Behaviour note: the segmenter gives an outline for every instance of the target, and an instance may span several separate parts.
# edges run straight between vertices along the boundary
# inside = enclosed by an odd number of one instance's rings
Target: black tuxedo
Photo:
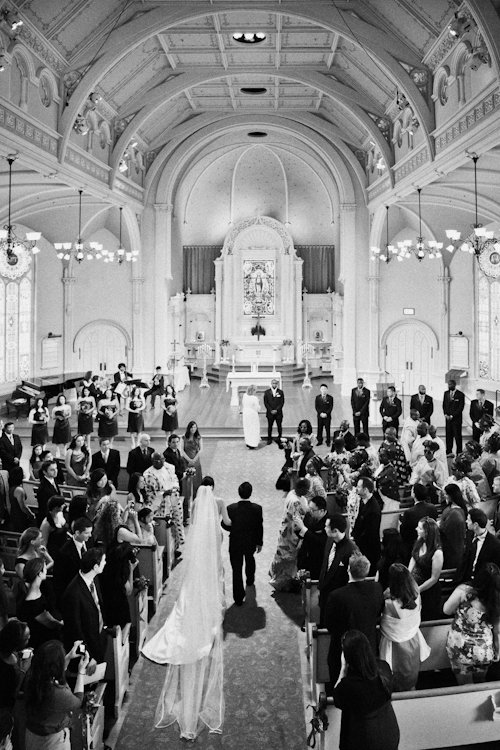
[[[305,533],[301,532],[303,540],[298,552],[297,563],[298,570],[308,570],[313,580],[318,579],[322,568],[325,548],[328,539],[325,528],[327,516],[326,513],[323,517],[316,520],[308,511],[304,518],[304,523],[308,529]]]
[[[265,391],[263,400],[266,411],[266,415],[268,423],[268,441],[270,441],[272,436],[272,426],[275,421],[278,431],[278,437],[282,438],[282,433],[283,408],[285,400],[283,391],[280,388],[276,389],[276,395],[273,395],[273,390],[270,388]],[[270,413],[276,410],[275,414]]]
[[[476,565],[473,571],[473,566],[475,555],[477,550],[475,545],[473,532],[468,530],[466,534],[465,551],[461,565],[457,569],[455,577],[455,583],[457,584],[474,580],[474,576],[482,566],[489,562],[494,563],[500,567],[500,540],[490,533],[487,534],[478,556]]]
[[[151,447],[146,447],[146,456],[145,456],[142,448],[136,447],[129,452],[128,456],[126,469],[129,475],[136,473],[143,474],[152,464],[152,456],[155,450]]]
[[[41,475],[41,479],[36,493],[38,506],[38,510],[36,512],[36,522],[39,527],[47,514],[47,505],[50,498],[57,495],[60,495],[60,489],[57,481],[53,484],[43,475]]]
[[[370,575],[374,575],[376,571],[376,567],[381,554],[380,532],[381,512],[380,506],[375,496],[373,494],[366,503],[361,501],[357,518],[352,531],[352,537],[358,546],[362,554],[368,558],[371,564],[370,571]]]
[[[471,400],[469,414],[472,424],[472,429],[473,439],[478,442],[481,435],[481,430],[476,426],[476,422],[479,422],[486,415],[493,417],[494,406],[492,402],[486,399],[481,407],[478,399]]]
[[[79,640],[83,641],[91,657],[98,663],[104,662],[107,636],[105,631],[99,629],[99,615],[97,607],[86,583],[79,573],[67,586],[61,601],[61,609],[64,621],[63,635],[65,648],[67,652],[72,648],[74,641]],[[95,577],[94,581],[100,603],[101,613],[104,612],[98,582]]]
[[[382,399],[379,410],[382,417],[390,417],[392,421],[388,422],[383,419],[382,427],[383,431],[389,427],[394,427],[398,434],[399,426],[399,418],[402,413],[402,407],[401,400],[396,396],[394,396],[392,404],[388,396],[387,396]]]
[[[12,434],[13,442],[12,444],[4,431],[0,439],[0,457],[3,469],[9,472],[14,468],[19,467],[19,461],[21,458],[23,447],[20,438],[17,434]],[[14,461],[17,457],[18,462]]]
[[[453,449],[453,441],[455,440],[456,444],[457,454],[462,452],[462,415],[465,404],[465,397],[463,393],[457,389],[453,393],[449,390],[445,391],[443,398],[443,410],[445,417],[452,417],[445,419],[446,439],[446,449],[447,453],[451,453]]]
[[[351,394],[351,405],[353,413],[354,432],[356,434],[361,431],[360,428],[362,423],[364,433],[369,434],[368,422],[369,416],[370,390],[364,387],[361,396],[358,392],[358,387],[352,389]],[[359,416],[355,415],[359,412]]]
[[[317,431],[317,439],[319,446],[322,442],[322,438],[323,428],[324,426],[326,437],[326,443],[330,445],[331,437],[331,414],[333,409],[334,401],[333,397],[329,394],[326,394],[324,400],[321,394],[315,397],[315,409],[317,413],[318,426]],[[327,415],[324,417],[319,416],[323,413]]]
[[[179,487],[182,487],[181,483],[183,478],[185,467],[185,461],[178,450],[174,452],[169,446],[163,453],[166,462],[174,466],[175,472],[179,482]]]
[[[344,433],[340,430],[335,430],[333,434],[333,439],[340,438],[344,438],[344,445],[346,450],[350,452],[354,451],[356,447],[356,441],[354,436],[349,430]]]
[[[320,618],[320,624],[323,625],[324,613],[327,601],[331,592],[346,585],[348,581],[348,565],[350,556],[355,552],[359,551],[357,546],[353,540],[345,537],[336,545],[335,556],[330,567],[328,567],[328,559],[334,542],[332,538],[328,538],[326,543],[321,571],[320,573],[318,587],[319,592]]]
[[[57,606],[60,607],[63,595],[67,587],[79,572],[80,569],[81,559],[73,539],[69,539],[61,548],[57,557],[54,561],[53,572],[53,583]]]
[[[132,373],[130,373],[126,371],[125,374],[125,380],[123,381],[121,379],[121,375],[120,371],[116,371],[113,376],[115,385],[119,384],[120,382],[125,382],[133,378]]]
[[[253,585],[255,578],[255,563],[254,554],[257,547],[263,547],[263,527],[262,506],[244,499],[228,506],[227,511],[232,523],[231,527],[224,527],[230,532],[229,545],[229,552],[233,576],[233,598],[236,603],[241,603],[245,596],[245,588],[243,584],[243,561],[245,561],[246,582],[248,586]]]
[[[306,466],[309,460],[315,457],[316,454],[312,448],[310,448],[307,453],[303,454],[301,459],[300,459],[298,471],[298,477],[304,478],[306,474]]]
[[[114,449],[110,449],[108,455],[107,461],[105,461],[101,451],[92,454],[91,471],[98,469],[104,469],[110,482],[117,488],[119,472],[120,472],[120,454],[118,450]]]
[[[427,394],[425,394],[423,403],[421,403],[420,398],[420,394],[418,393],[413,395],[412,396],[410,402],[410,410],[416,410],[419,414],[420,418],[427,423],[430,424],[430,417],[432,416],[434,408],[433,398]]]
[[[156,398],[157,395],[162,396],[164,392],[165,388],[164,381],[164,376],[162,375],[159,377],[155,374],[152,379],[152,384],[151,388],[144,393],[144,400],[149,396],[151,397],[151,407],[154,407]]]
[[[335,684],[340,673],[341,659],[341,638],[348,631],[352,629],[358,630],[365,634],[372,646],[374,653],[378,653],[376,637],[376,628],[378,619],[382,612],[384,605],[384,597],[381,585],[377,582],[364,580],[349,583],[345,586],[334,591],[329,595],[324,614],[324,623],[331,635],[331,640],[328,658],[328,662],[330,674],[330,684]]]
[[[436,520],[438,515],[436,506],[426,502],[419,502],[406,510],[401,518],[400,533],[406,548],[408,562],[410,560],[412,548],[417,538],[416,529],[419,521],[423,518],[428,516]]]

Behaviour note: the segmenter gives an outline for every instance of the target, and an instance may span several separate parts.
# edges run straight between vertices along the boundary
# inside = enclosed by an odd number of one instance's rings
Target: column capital
[[[357,208],[357,204],[355,203],[344,203],[340,204],[340,211],[343,212],[354,212]]]
[[[373,283],[378,282],[380,282],[381,278],[379,275],[369,275],[367,278],[368,281]]]
[[[171,213],[173,210],[173,204],[167,203],[156,203],[155,202],[154,207],[156,213],[160,213],[164,212],[167,213]]]
[[[136,276],[138,277],[132,277],[130,278],[130,282],[133,284],[142,284],[145,282],[145,278],[144,277],[140,277]]]
[[[449,284],[451,281],[451,277],[449,276],[440,276],[439,278],[438,276],[438,281],[442,283],[443,284]]]
[[[68,284],[68,285],[72,284],[76,281],[76,277],[67,276],[63,276],[62,279],[62,283],[64,284]]]

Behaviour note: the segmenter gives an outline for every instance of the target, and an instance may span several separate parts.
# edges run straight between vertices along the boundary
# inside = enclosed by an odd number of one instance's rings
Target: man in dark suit
[[[7,422],[4,426],[2,434],[0,438],[0,457],[3,469],[9,472],[13,469],[19,466],[23,448],[20,438],[17,434],[14,434],[14,422]]]
[[[361,477],[358,481],[356,489],[358,495],[360,499],[360,505],[358,515],[352,531],[352,537],[358,546],[362,554],[366,556],[370,562],[370,575],[375,575],[376,571],[376,567],[381,554],[380,534],[381,508],[374,494],[374,483],[372,479],[367,477]]]
[[[102,548],[96,547],[89,550],[82,556],[80,570],[67,587],[61,600],[61,610],[64,621],[63,636],[66,652],[70,650],[76,640],[82,640],[91,658],[89,665],[90,669],[99,663],[103,662],[105,657],[107,637],[102,614],[103,609],[98,585],[96,585],[96,578],[104,569],[106,558]]]
[[[458,568],[455,577],[455,584],[472,581],[480,568],[487,563],[494,563],[500,567],[500,540],[487,530],[488,519],[484,511],[478,508],[471,508],[468,514],[467,523],[468,531],[466,535],[466,543],[464,556],[461,564]]]
[[[54,459],[45,461],[42,465],[40,471],[40,483],[36,492],[38,507],[36,514],[37,525],[40,526],[47,514],[48,500],[54,496],[60,496],[59,484],[57,482],[57,478],[58,468],[57,463]]]
[[[402,407],[401,400],[396,395],[396,391],[394,386],[389,386],[387,390],[387,395],[382,400],[379,410],[382,417],[382,426],[384,431],[388,427],[394,427],[396,430],[396,435],[398,434],[399,424],[399,418],[402,413]]]
[[[82,517],[75,520],[73,524],[73,537],[66,542],[61,548],[58,555],[54,560],[53,573],[53,583],[57,606],[60,607],[63,595],[66,589],[75,576],[79,573],[82,557],[87,550],[87,546],[92,534],[92,523],[88,517]]]
[[[444,392],[443,401],[443,411],[445,416],[446,450],[448,455],[453,455],[453,440],[456,444],[457,454],[462,453],[462,416],[465,404],[465,397],[463,393],[457,389],[455,380],[449,380],[448,385],[448,390]]]
[[[485,398],[485,391],[482,389],[477,389],[476,394],[476,399],[472,400],[471,402],[469,414],[472,424],[472,432],[473,440],[478,442],[482,433],[480,422],[482,418],[486,415],[493,417],[494,406],[493,403]]]
[[[361,431],[360,426],[362,424],[364,432],[369,435],[368,421],[369,417],[370,390],[364,387],[364,381],[362,378],[358,378],[357,383],[357,388],[353,388],[351,394],[351,404],[353,413],[354,433],[356,434]]]
[[[416,483],[412,488],[411,494],[415,504],[406,510],[401,517],[400,533],[406,548],[407,556],[407,562],[409,562],[414,544],[417,538],[417,526],[419,521],[425,517],[430,517],[436,520],[438,515],[436,506],[428,502],[428,492],[426,487],[422,484]]]
[[[266,409],[266,414],[268,425],[268,437],[267,444],[272,444],[272,428],[275,421],[278,432],[278,443],[282,436],[283,405],[285,401],[283,391],[278,388],[279,382],[274,377],[271,381],[271,387],[264,392],[264,405]]]
[[[299,537],[303,540],[298,552],[297,565],[298,570],[308,570],[312,580],[318,579],[322,569],[325,547],[328,539],[325,527],[327,519],[326,501],[324,497],[317,496],[308,501],[308,510],[303,519],[297,515],[294,524]]]
[[[298,473],[298,477],[305,478],[306,471],[306,467],[309,460],[313,459],[316,455],[311,445],[311,440],[307,437],[302,437],[299,441],[299,450],[302,455],[299,460]]]
[[[110,442],[109,438],[104,437],[99,439],[100,450],[92,455],[91,470],[92,471],[99,468],[104,470],[110,482],[117,488],[119,472],[120,472],[120,454],[118,450],[110,448]]]
[[[348,581],[348,562],[351,555],[359,550],[354,541],[348,538],[346,534],[347,526],[347,519],[338,513],[327,517],[325,527],[327,537],[322,566],[319,577],[318,589],[319,591],[320,625],[324,627],[324,614],[329,595],[333,591],[346,585]]]
[[[426,394],[426,389],[424,385],[419,385],[418,392],[411,397],[410,404],[410,411],[414,410],[418,412],[420,419],[424,421],[428,424],[430,424],[430,419],[433,413],[434,406],[432,397]]]
[[[342,647],[341,642],[342,637],[348,630],[355,629],[364,633],[372,645],[374,653],[378,653],[377,649],[376,628],[378,619],[384,607],[384,597],[381,585],[373,581],[365,581],[371,564],[365,556],[353,554],[349,560],[349,581],[347,585],[330,593],[326,606],[324,618],[324,623],[331,635],[331,639],[328,660],[331,689],[335,686],[340,672]]]
[[[138,446],[130,451],[128,456],[126,469],[130,477],[133,473],[138,473],[143,474],[152,464],[152,457],[154,450],[150,445],[151,440],[149,435],[145,433],[141,433]]]
[[[114,393],[117,400],[120,406],[120,416],[122,412],[122,396],[124,395],[125,387],[125,383],[133,378],[132,373],[127,372],[125,363],[119,363],[118,367],[118,371],[114,373]]]
[[[144,399],[150,396],[151,409],[154,409],[155,405],[156,396],[162,396],[165,388],[164,383],[164,377],[161,371],[161,367],[158,366],[152,379],[151,384],[151,388],[144,393]]]
[[[185,462],[179,450],[179,436],[174,433],[169,436],[168,441],[168,446],[163,454],[166,463],[172,464],[179,482],[179,487],[182,487],[182,481],[185,471]]]
[[[245,564],[246,586],[253,586],[255,578],[255,561],[254,556],[255,552],[260,553],[263,545],[263,526],[262,507],[250,501],[252,486],[249,482],[244,482],[238,487],[239,502],[231,504],[227,508],[228,515],[232,522],[231,527],[222,526],[230,532],[229,545],[229,552],[233,578],[233,598],[236,605],[242,606],[245,596],[245,588],[243,584],[243,561]]]
[[[317,413],[317,445],[321,445],[323,441],[323,427],[325,430],[325,436],[326,445],[330,446],[331,440],[331,415],[334,403],[333,397],[328,392],[328,387],[324,382],[320,387],[320,393],[315,400],[315,409]]]
[[[354,436],[350,431],[349,427],[350,427],[348,420],[343,420],[340,424],[339,429],[334,431],[333,435],[333,439],[342,438],[344,442],[345,449],[351,453],[356,447],[356,440]]]

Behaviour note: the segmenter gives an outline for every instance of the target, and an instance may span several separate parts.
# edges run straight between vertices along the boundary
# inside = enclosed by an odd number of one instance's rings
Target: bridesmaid
[[[163,413],[162,428],[165,432],[166,438],[166,446],[168,449],[168,438],[178,427],[177,400],[175,390],[171,384],[167,384],[162,402]]]
[[[31,445],[34,446],[41,444],[44,451],[45,446],[49,439],[48,432],[48,422],[50,418],[49,411],[44,402],[44,398],[38,397],[35,402],[34,407],[30,410],[28,418],[29,423],[32,424]]]
[[[186,524],[190,515],[191,502],[196,498],[196,494],[201,484],[202,478],[202,471],[200,459],[203,449],[203,442],[195,421],[190,421],[187,426],[185,434],[181,438],[179,448],[181,455],[186,460],[186,475],[183,481],[184,507],[184,523]]]
[[[88,385],[84,385],[77,401],[78,421],[78,434],[85,436],[86,444],[89,452],[91,448],[91,435],[94,430],[94,417],[96,413],[96,404],[94,396],[92,396],[90,388]]]
[[[118,420],[119,404],[111,388],[107,388],[105,392],[104,398],[99,401],[99,406],[98,411],[99,421],[98,434],[99,438],[105,437],[110,439],[110,447],[113,447],[113,439],[118,433]]]
[[[139,434],[144,431],[144,421],[143,414],[146,404],[140,390],[137,386],[133,386],[130,391],[130,393],[126,400],[125,408],[128,412],[128,421],[127,432],[129,432],[131,436],[131,445],[132,449],[139,445]]]
[[[56,404],[52,411],[52,417],[54,420],[54,428],[52,441],[56,446],[55,458],[61,457],[61,451],[64,457],[67,447],[71,440],[71,430],[69,421],[71,416],[71,406],[66,401],[64,394],[61,394],[57,397]]]

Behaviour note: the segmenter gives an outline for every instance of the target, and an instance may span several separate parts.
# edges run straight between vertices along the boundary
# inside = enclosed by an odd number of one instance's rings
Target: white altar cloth
[[[282,388],[282,379],[281,372],[275,371],[268,371],[264,372],[260,371],[236,371],[228,373],[226,380],[226,392],[232,389],[231,402],[231,406],[239,406],[238,387],[247,387],[251,384],[260,385],[266,385],[270,387],[271,381],[275,379],[279,381],[279,388]]]

